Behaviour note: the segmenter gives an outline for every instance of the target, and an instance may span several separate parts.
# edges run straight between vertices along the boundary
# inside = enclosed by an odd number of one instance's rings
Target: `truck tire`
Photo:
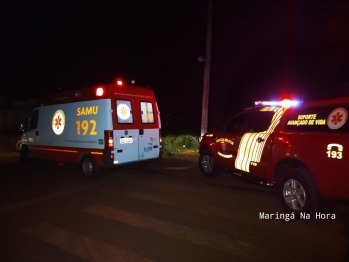
[[[317,209],[318,203],[318,196],[316,188],[311,176],[306,168],[302,167],[287,167],[287,171],[282,177],[278,186],[278,197],[281,204],[286,212],[294,214],[296,218],[300,217],[301,213],[308,214],[312,217]]]
[[[87,154],[83,156],[81,160],[81,170],[84,176],[88,178],[94,178],[98,177],[101,171],[101,169],[97,166],[93,157],[91,154]]]
[[[29,148],[26,146],[22,146],[20,152],[20,158],[23,163],[27,165],[29,165],[32,161],[32,156],[31,156]]]
[[[218,166],[213,159],[211,151],[209,149],[205,149],[200,152],[199,161],[199,167],[203,175],[210,177],[218,175],[220,171]]]

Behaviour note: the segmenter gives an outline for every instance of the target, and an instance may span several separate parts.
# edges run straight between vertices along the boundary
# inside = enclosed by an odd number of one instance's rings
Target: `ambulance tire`
[[[95,178],[99,176],[101,172],[101,171],[100,167],[97,166],[95,161],[92,155],[91,154],[87,154],[83,156],[81,160],[81,170],[85,177],[88,178]]]
[[[212,155],[211,151],[209,149],[205,149],[200,152],[199,161],[199,167],[203,175],[210,177],[216,176],[220,173],[220,169],[218,165],[215,162]]]
[[[301,213],[310,215],[310,217],[314,217],[316,211],[318,206],[318,201],[319,199],[315,184],[309,172],[305,167],[300,166],[298,167],[287,167],[287,171],[285,173],[281,178],[280,183],[278,186],[278,192],[277,192],[279,200],[282,206],[287,213],[293,213],[296,218],[300,218]]]
[[[31,164],[32,160],[32,156],[31,156],[29,148],[26,146],[22,146],[20,152],[20,157],[22,162],[27,165]]]

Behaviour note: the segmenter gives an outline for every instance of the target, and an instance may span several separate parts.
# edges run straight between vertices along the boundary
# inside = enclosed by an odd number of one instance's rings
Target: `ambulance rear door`
[[[161,125],[159,112],[157,104],[154,100],[150,99],[143,99],[138,101],[140,108],[141,117],[141,121],[139,133],[139,160],[144,160],[158,158],[160,154],[160,147],[161,149],[160,140],[160,131]]]
[[[138,141],[139,129],[137,129],[135,122],[133,99],[121,98],[116,98],[116,124],[113,131],[114,143],[114,164],[121,164],[129,162],[133,162],[138,161]]]

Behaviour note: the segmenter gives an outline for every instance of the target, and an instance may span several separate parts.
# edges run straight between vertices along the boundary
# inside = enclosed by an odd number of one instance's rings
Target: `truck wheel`
[[[219,168],[218,166],[213,159],[211,151],[208,149],[207,149],[200,152],[199,161],[199,167],[203,175],[210,177],[214,176],[219,174]]]
[[[83,174],[88,178],[93,178],[98,177],[101,171],[99,167],[97,166],[93,157],[89,154],[88,154],[84,156],[83,157],[81,161],[81,169]]]
[[[301,213],[308,214],[312,215],[316,211],[318,202],[317,192],[315,186],[309,173],[307,169],[302,167],[294,168],[288,166],[287,173],[282,178],[278,187],[278,196],[282,206],[289,213],[294,213],[295,217],[299,218]]]
[[[21,160],[24,164],[29,165],[31,163],[32,159],[32,157],[29,150],[27,146],[22,146],[20,152],[20,156]]]

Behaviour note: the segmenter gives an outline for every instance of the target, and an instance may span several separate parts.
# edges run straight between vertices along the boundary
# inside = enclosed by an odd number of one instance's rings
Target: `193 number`
[[[89,130],[91,130],[89,134],[90,135],[97,135],[97,132],[95,131],[96,127],[96,122],[95,120],[91,120],[88,122],[87,120],[83,120],[83,121],[78,120],[76,121],[77,131],[77,135],[85,135],[87,134]]]
[[[342,159],[342,152],[334,151],[329,151],[331,150],[327,151],[327,154],[329,158],[333,158]]]

